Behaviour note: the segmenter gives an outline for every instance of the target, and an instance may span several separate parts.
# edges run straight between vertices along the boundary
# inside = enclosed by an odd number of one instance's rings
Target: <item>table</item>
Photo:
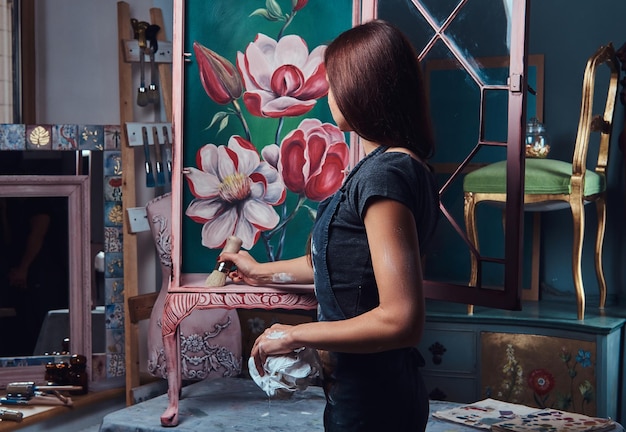
[[[14,406],[0,406],[1,407],[19,411],[23,413],[23,420],[20,422],[6,421],[0,421],[0,432],[10,432],[23,429],[41,431],[48,430],[48,426],[53,427],[63,423],[71,425],[73,421],[77,422],[83,414],[97,412],[102,409],[107,409],[109,413],[112,411],[108,408],[116,405],[122,407],[121,403],[124,399],[124,387],[116,387],[114,388],[102,389],[95,391],[91,391],[85,395],[77,395],[71,396],[73,403],[72,407],[62,406],[38,405]],[[68,426],[68,430],[75,430]],[[0,396],[6,396],[3,392]]]
[[[207,275],[184,275],[187,279],[177,288],[170,286],[166,298],[162,318],[162,332],[166,361],[168,388],[168,406],[160,417],[162,426],[177,426],[179,421],[179,395],[181,387],[180,358],[178,336],[178,329],[181,321],[196,309],[220,308],[241,309],[270,309],[309,310],[316,309],[317,305],[313,285],[277,285],[258,287],[240,284],[228,283],[222,287],[207,287],[203,285]]]
[[[290,399],[269,399],[263,391],[250,379],[236,378],[225,378],[198,382],[183,388],[183,398],[180,404],[180,423],[176,429],[180,432],[191,432],[208,430],[212,432],[287,431],[323,432],[323,414],[325,403],[324,391],[319,387],[310,387],[303,391],[296,391]],[[104,417],[99,432],[163,432],[163,428],[157,420],[157,415],[168,403],[167,395],[163,395],[109,414]],[[427,432],[476,432],[476,429],[429,417]],[[460,404],[449,402],[431,401],[431,412],[451,408]]]

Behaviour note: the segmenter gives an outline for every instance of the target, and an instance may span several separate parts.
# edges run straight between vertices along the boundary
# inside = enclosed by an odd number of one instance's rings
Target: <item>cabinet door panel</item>
[[[424,371],[423,377],[431,400],[443,400],[452,402],[467,403],[471,403],[478,400],[477,389],[477,381],[475,377],[469,376],[444,376]]]
[[[427,329],[421,342],[418,347],[426,362],[425,369],[440,372],[476,373],[476,336],[474,332],[465,330],[458,328],[454,328],[443,330]]]

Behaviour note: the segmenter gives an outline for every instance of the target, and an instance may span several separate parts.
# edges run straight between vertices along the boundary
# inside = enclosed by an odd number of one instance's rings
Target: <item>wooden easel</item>
[[[126,61],[124,53],[124,41],[134,39],[133,30],[131,26],[131,16],[129,4],[119,0],[117,7],[119,78],[120,123],[123,131],[121,135],[122,181],[122,200],[123,210],[136,207],[136,192],[135,149],[129,146],[125,125],[133,120],[133,109],[136,90],[133,85],[132,74],[132,63]],[[140,386],[139,359],[139,332],[138,323],[139,319],[149,317],[151,306],[143,308],[143,313],[138,316],[132,299],[138,297],[137,244],[136,234],[131,232],[126,211],[124,211],[123,235],[124,285],[125,339],[126,405],[133,405],[133,388]],[[162,101],[167,119],[171,123],[172,113],[172,77],[171,64],[159,63],[158,68]],[[161,29],[165,29],[161,8],[150,8],[150,19],[152,23],[158,25]],[[165,35],[162,31],[157,34],[157,39],[161,41],[165,40]],[[154,302],[157,294],[151,294],[146,296]]]

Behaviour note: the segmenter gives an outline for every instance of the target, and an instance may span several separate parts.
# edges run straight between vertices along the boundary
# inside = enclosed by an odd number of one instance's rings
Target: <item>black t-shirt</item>
[[[408,207],[414,216],[422,255],[425,253],[437,222],[439,209],[438,192],[433,174],[426,165],[401,152],[387,151],[365,161],[348,181],[345,186],[345,195],[337,210],[329,229],[328,257],[327,261],[333,292],[347,318],[359,315],[378,306],[379,300],[363,218],[370,199],[374,197],[382,197],[398,201]]]

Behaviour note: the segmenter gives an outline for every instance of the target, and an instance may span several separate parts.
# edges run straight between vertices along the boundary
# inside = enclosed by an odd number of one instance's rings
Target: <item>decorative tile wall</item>
[[[92,379],[97,380],[125,375],[124,310],[123,224],[122,191],[121,129],[119,125],[86,125],[64,124],[44,125],[0,124],[0,150],[8,151],[21,150],[47,150],[70,151],[82,150],[103,151],[104,243],[105,265],[104,284],[105,318],[105,355],[94,356],[92,363]]]

